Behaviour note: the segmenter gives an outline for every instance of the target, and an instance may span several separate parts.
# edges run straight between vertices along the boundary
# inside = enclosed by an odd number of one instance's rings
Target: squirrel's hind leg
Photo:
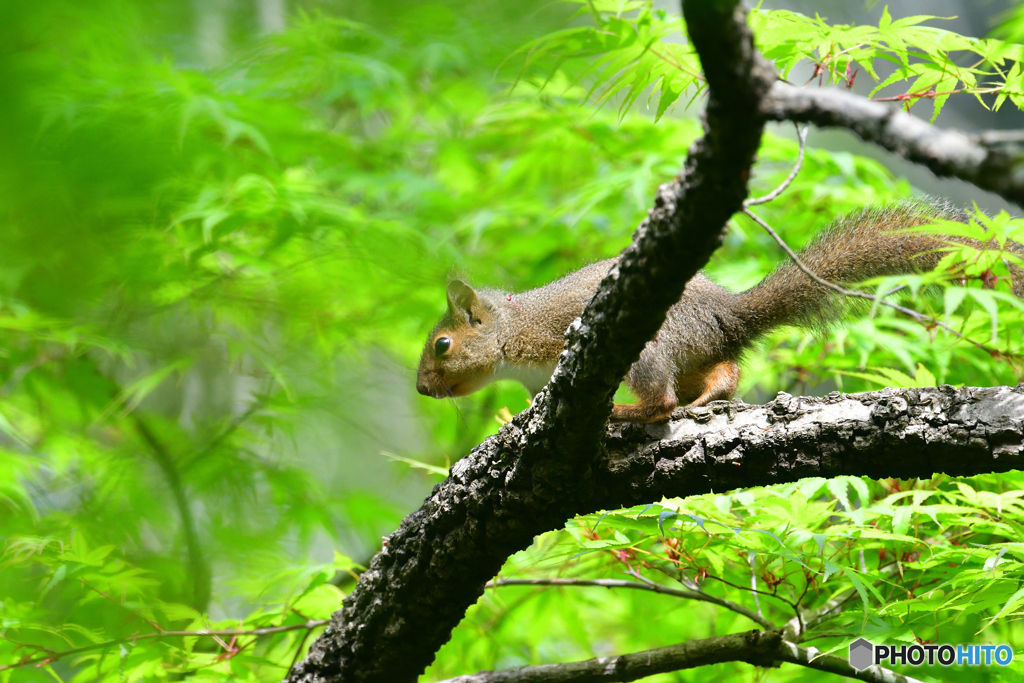
[[[624,404],[614,404],[610,422],[635,422],[643,424],[666,421],[677,406],[677,402],[674,396],[665,396],[661,402],[649,404],[644,403]]]
[[[713,401],[731,399],[737,389],[740,376],[740,367],[734,361],[722,361],[699,371],[675,377],[674,387],[663,380],[669,374],[659,371],[656,358],[645,358],[643,354],[640,360],[632,367],[626,381],[638,398],[638,402],[634,404],[614,404],[611,422],[627,422],[652,423],[667,420],[681,399],[690,407],[701,407]]]
[[[698,396],[687,405],[693,407],[699,407],[716,400],[728,400],[732,398],[738,386],[740,375],[740,367],[733,361],[724,361],[710,367],[697,378],[697,386],[695,387],[691,384],[686,388],[692,391],[689,395],[700,392]],[[680,386],[676,390],[682,393]],[[677,385],[681,379],[677,378]]]
[[[678,404],[675,391],[671,381],[671,372],[668,368],[668,359],[658,356],[656,345],[650,344],[641,354],[640,359],[632,366],[625,382],[637,397],[638,402],[634,404],[614,404],[611,418],[611,422],[626,422],[653,423],[667,420]]]

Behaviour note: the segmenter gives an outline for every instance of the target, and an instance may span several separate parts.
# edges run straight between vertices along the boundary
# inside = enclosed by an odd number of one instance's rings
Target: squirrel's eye
[[[443,355],[451,346],[451,339],[447,337],[441,337],[436,340],[435,345],[435,354],[438,356]]]

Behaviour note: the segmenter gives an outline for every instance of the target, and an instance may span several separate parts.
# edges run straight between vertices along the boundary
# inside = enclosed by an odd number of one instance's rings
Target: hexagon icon
[[[863,638],[859,638],[849,645],[849,662],[852,667],[858,671],[862,671],[873,664],[874,656],[874,647],[871,642]]]

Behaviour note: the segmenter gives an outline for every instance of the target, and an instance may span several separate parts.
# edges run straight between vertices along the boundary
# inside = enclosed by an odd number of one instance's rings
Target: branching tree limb
[[[591,511],[634,505],[667,496],[682,496],[795,481],[810,476],[831,477],[845,475],[918,477],[940,472],[955,476],[1020,469],[1024,464],[1024,384],[1017,387],[904,389],[811,398],[783,395],[762,406],[720,402],[701,409],[679,409],[667,425],[618,425],[611,427],[606,455],[598,462],[600,471],[584,505]],[[446,683],[516,683],[534,681],[630,681],[657,673],[729,661],[742,661],[761,666],[787,662],[866,681],[913,681],[877,666],[858,673],[839,657],[826,657],[795,643],[806,627],[803,620],[793,620],[783,630],[725,636],[616,657],[455,677]],[[812,625],[835,609],[848,595],[808,612],[804,618]],[[633,587],[630,582],[561,580],[573,584]],[[504,584],[560,584],[550,580],[500,581]],[[469,458],[488,461],[488,442]],[[689,592],[662,588],[660,592],[690,598]]]
[[[785,482],[812,475],[928,476],[937,471],[960,476],[1021,466],[1024,396],[1021,389],[936,389],[799,399],[784,395],[763,407],[735,402],[682,413],[665,425],[605,427],[614,391],[685,286],[720,243],[727,220],[743,207],[749,174],[766,118],[847,127],[864,137],[944,175],[955,175],[1018,202],[1024,197],[1024,171],[1015,170],[1006,152],[949,132],[941,132],[888,107],[835,91],[803,91],[774,82],[773,72],[757,55],[736,0],[684,1],[684,16],[707,79],[709,93],[704,136],[694,143],[680,177],[659,187],[655,204],[616,266],[610,271],[581,318],[567,333],[567,348],[551,381],[531,407],[453,466],[450,475],[388,540],[305,660],[293,669],[288,681],[402,682],[415,680],[508,557],[574,515],[677,496]],[[690,658],[671,668],[737,660],[763,664],[790,660],[849,676],[850,667],[816,655],[783,639],[779,630],[714,638],[718,650],[693,650],[712,641],[674,646]],[[887,672],[865,680],[898,680]],[[564,680],[633,680],[607,677]]]
[[[683,11],[710,87],[704,136],[694,143],[680,177],[660,187],[655,205],[616,266],[609,272],[578,324],[568,333],[567,350],[547,388],[515,424],[473,451],[489,457],[462,459],[417,512],[406,518],[375,559],[328,628],[288,679],[292,681],[412,681],[430,662],[436,652],[509,555],[529,545],[536,534],[560,526],[568,518],[586,509],[580,498],[595,485],[595,457],[604,452],[603,438],[615,388],[662,323],[669,307],[679,299],[686,283],[707,261],[721,241],[727,221],[741,207],[764,126],[759,104],[775,75],[758,55],[737,0],[686,2]]]
[[[771,120],[813,123],[820,127],[841,127],[852,131],[863,139],[918,164],[924,165],[937,175],[956,177],[1024,206],[1024,165],[1018,163],[1020,154],[1019,137],[1001,135],[995,132],[972,136],[957,131],[936,128],[894,106],[873,101],[839,88],[801,88],[779,81],[772,86],[768,95],[762,102],[762,112]]]
[[[839,657],[821,654],[814,648],[801,647],[785,641],[779,631],[751,631],[700,640],[634,653],[570,663],[532,666],[495,672],[490,671],[448,679],[441,683],[577,683],[628,682],[656,674],[727,662],[743,662],[768,668],[785,662],[874,683],[919,683],[914,679],[874,666],[859,672]]]
[[[759,407],[735,401],[687,411],[694,418],[676,418],[663,425],[625,425],[613,427],[599,482],[606,487],[603,501],[593,500],[595,509],[608,509],[657,500],[662,496],[676,497],[789,482],[812,476],[925,477],[935,473],[962,476],[1024,468],[1024,383],[1016,387],[903,389],[841,395],[837,392],[824,397],[793,397],[781,392],[775,400]]]

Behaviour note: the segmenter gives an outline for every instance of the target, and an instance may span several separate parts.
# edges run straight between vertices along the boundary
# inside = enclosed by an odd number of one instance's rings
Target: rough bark
[[[552,529],[570,516],[643,503],[664,497],[676,497],[795,481],[810,476],[928,477],[935,473],[962,476],[1019,469],[1024,465],[1024,386],[904,389],[811,398],[782,395],[764,405],[749,405],[740,401],[718,402],[704,408],[678,411],[668,423],[660,425],[618,425],[609,427],[606,447],[584,481],[578,483],[570,505]],[[436,521],[460,511],[464,526],[480,529],[493,528],[475,515],[490,505],[492,496],[502,496],[506,506],[525,501],[524,492],[501,489],[500,480],[514,478],[514,469],[507,466],[512,454],[533,439],[532,413],[522,414],[452,467],[450,478],[437,487],[425,507],[406,520],[367,573],[393,577],[400,574],[384,562],[395,562],[396,547],[408,561],[436,555],[449,559],[467,538],[466,528],[452,527],[450,535],[434,535],[428,514]],[[561,489],[560,473],[547,474],[534,467],[532,486],[537,489]],[[424,600],[443,595],[454,600],[476,586],[440,584]],[[418,604],[390,604],[389,616],[401,620],[417,614]],[[383,601],[391,596],[386,592],[368,598]],[[498,568],[486,568],[489,579]],[[495,546],[508,537],[495,536]]]
[[[718,402],[702,409],[678,410],[669,423],[658,425],[618,425],[609,427],[606,452],[598,459],[592,480],[575,500],[574,515],[639,504],[665,497],[677,497],[789,482],[812,476],[929,477],[938,472],[957,477],[1019,469],[1024,465],[1024,386],[1018,387],[890,389],[860,394],[796,397],[784,393],[765,405],[749,405],[740,401]],[[742,634],[688,643],[637,655],[523,670],[458,677],[452,683],[551,680],[580,681],[627,681],[661,672],[727,661],[766,665],[778,660],[811,666],[798,647],[787,641],[760,641],[740,647],[733,640],[754,637]],[[529,416],[524,413],[452,468],[450,480],[469,491],[477,481],[476,473],[498,460],[509,443],[529,441]],[[848,664],[834,657],[815,661],[815,668],[852,677]],[[869,670],[857,675],[864,680],[888,680],[889,672]],[[472,497],[452,505],[472,504]]]
[[[833,393],[823,397],[796,397],[783,393],[765,405],[749,405],[741,401],[717,402],[699,409],[678,409],[669,422],[655,425],[610,425],[606,451],[599,457],[588,486],[575,500],[575,515],[641,504],[664,497],[679,497],[791,482],[807,477],[864,476],[875,478],[926,478],[938,473],[961,477],[1024,468],[1024,383],[1014,387],[942,387],[877,391],[858,394]],[[451,468],[450,479],[471,487],[474,473],[501,455],[507,443],[530,439],[525,412]]]
[[[689,411],[694,417],[675,417],[665,425],[614,427],[602,465],[601,490],[591,501],[592,509],[608,509],[676,497],[789,482],[808,477],[865,476],[876,478],[927,478],[936,473],[965,476],[1024,468],[1024,382],[1016,387],[950,387],[892,390],[811,398],[780,394],[774,401],[758,406],[735,401]]]
[[[613,392],[684,287],[719,245],[727,219],[740,209],[766,118],[795,120],[845,127],[940,174],[959,176],[1016,202],[1024,197],[1024,182],[1004,151],[986,148],[956,133],[941,133],[886,106],[832,91],[801,91],[772,84],[773,72],[758,58],[736,0],[687,0],[683,8],[692,41],[704,65],[709,91],[704,136],[693,145],[681,176],[659,188],[655,204],[617,265],[605,279],[579,322],[567,334],[567,348],[552,379],[532,407],[453,466],[451,474],[390,538],[305,659],[289,676],[290,681],[402,682],[415,680],[508,556],[530,544],[535,534],[561,526],[568,517],[657,499],[840,474],[915,477],[941,472],[957,476],[1005,470],[1020,466],[1024,401],[1021,389],[932,389],[806,399],[783,396],[763,407],[737,402],[714,406],[661,426],[605,428]]]
[[[567,348],[553,377],[532,408],[516,420],[516,424],[474,450],[390,538],[305,659],[289,676],[290,681],[402,682],[415,680],[509,555],[529,545],[536,534],[557,527],[581,510],[580,498],[597,486],[595,464],[604,451],[605,426],[616,386],[660,326],[670,305],[679,299],[686,284],[720,244],[728,218],[741,208],[764,123],[758,104],[775,76],[757,54],[737,0],[686,1],[683,11],[710,86],[704,136],[693,144],[680,177],[660,187],[654,206],[617,265],[606,277],[580,320],[568,333]]]
[[[769,119],[812,123],[820,127],[839,127],[849,129],[866,141],[873,143],[908,160],[925,166],[938,176],[956,177],[1024,206],[1024,164],[1020,163],[1020,136],[991,132],[973,136],[957,131],[936,128],[894,106],[873,101],[838,88],[800,88],[781,82],[775,83],[762,103],[762,111]]]

